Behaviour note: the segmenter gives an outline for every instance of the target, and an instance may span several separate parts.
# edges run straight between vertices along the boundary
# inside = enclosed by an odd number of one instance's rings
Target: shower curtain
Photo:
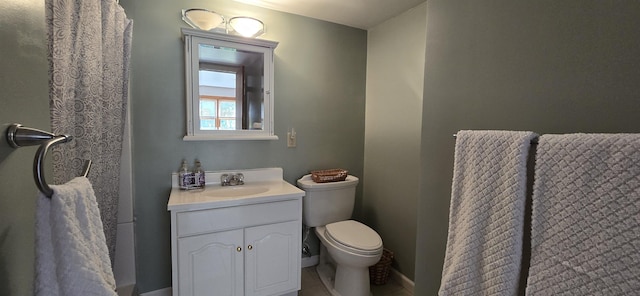
[[[112,266],[114,261],[117,223],[117,212],[119,196],[119,181],[123,136],[128,99],[129,64],[132,33],[132,21],[126,18],[123,8],[114,0],[46,0],[46,16],[47,26],[51,125],[54,134],[71,134],[74,140],[67,144],[55,147],[52,151],[54,183],[58,184],[67,182],[80,174],[85,158],[93,161],[89,178],[93,186],[99,207]]]

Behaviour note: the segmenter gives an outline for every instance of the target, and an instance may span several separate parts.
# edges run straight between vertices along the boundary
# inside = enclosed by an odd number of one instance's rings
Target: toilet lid
[[[326,229],[325,233],[335,241],[342,244],[355,249],[367,251],[380,249],[382,246],[382,240],[378,233],[362,223],[352,220],[347,220],[345,221],[336,222],[326,225]]]

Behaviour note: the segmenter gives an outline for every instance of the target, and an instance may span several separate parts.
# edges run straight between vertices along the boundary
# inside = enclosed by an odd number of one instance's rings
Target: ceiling
[[[327,21],[358,28],[367,30],[416,6],[427,0],[236,0],[234,1],[270,9],[304,16]]]

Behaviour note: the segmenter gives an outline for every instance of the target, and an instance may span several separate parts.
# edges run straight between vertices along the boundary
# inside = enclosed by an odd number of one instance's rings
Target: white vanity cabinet
[[[219,199],[209,202],[197,202],[196,195],[205,193],[192,193],[174,190],[170,198],[172,249],[172,286],[174,296],[225,295],[296,295],[300,287],[301,263],[302,191],[283,181],[294,194],[246,198]]]
[[[301,226],[299,221],[291,221],[266,225],[200,235],[178,239],[178,295],[281,295],[283,291],[299,290],[298,282],[299,268],[294,256],[299,255],[299,230]]]
[[[181,295],[206,295],[211,291],[216,295],[243,295],[243,254],[239,251],[243,243],[243,230],[233,230],[222,232],[206,234],[178,239],[177,270],[178,281],[173,283],[174,294]]]

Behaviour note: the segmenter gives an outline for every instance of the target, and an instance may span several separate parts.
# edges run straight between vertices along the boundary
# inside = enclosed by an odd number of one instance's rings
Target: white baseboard
[[[391,268],[390,273],[390,279],[394,281],[399,284],[406,289],[413,295],[414,291],[415,283],[404,275],[398,271],[393,268]]]
[[[307,257],[302,257],[301,266],[303,268],[317,265],[319,261],[319,255],[313,255],[315,256]]]
[[[172,296],[172,288],[170,287],[162,289],[152,291],[145,293],[140,294],[140,296]]]

